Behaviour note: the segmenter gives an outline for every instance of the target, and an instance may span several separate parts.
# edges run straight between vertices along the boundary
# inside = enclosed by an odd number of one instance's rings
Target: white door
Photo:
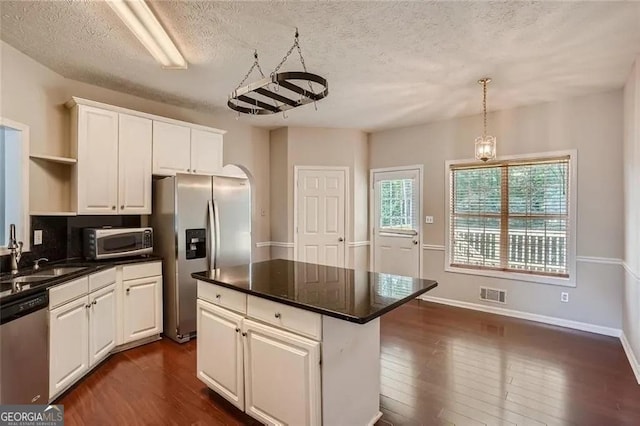
[[[421,238],[420,231],[421,203],[421,169],[416,168],[402,170],[386,171],[373,171],[372,176],[374,190],[373,205],[373,271],[412,277],[420,277]]]
[[[91,304],[89,320],[89,363],[91,367],[106,357],[116,345],[116,285],[113,284],[90,294],[89,299],[89,303]]]
[[[198,332],[197,349],[197,377],[201,380],[210,388],[215,391],[241,410],[244,410],[244,392],[243,349],[241,331],[242,316],[235,314],[228,310],[213,305],[201,300],[197,301],[197,328]]]
[[[315,263],[341,267],[345,266],[345,229],[346,169],[335,170],[299,168],[297,172],[296,180],[297,188],[296,196],[297,222],[297,261]]]
[[[303,337],[246,319],[243,322],[244,344],[245,399],[245,412],[260,421],[269,425],[321,425],[320,343]]]
[[[202,174],[218,174],[222,171],[223,163],[223,135],[203,130],[191,129],[191,168],[193,173]]]
[[[178,173],[187,173],[191,172],[190,133],[191,129],[187,127],[157,121],[153,121],[153,175],[165,175],[169,176]]]
[[[78,214],[116,214],[118,173],[117,165],[118,159],[118,114],[115,112],[79,105],[77,129],[78,133],[77,160],[77,186]]]
[[[50,399],[64,390],[73,383],[87,371],[89,367],[88,343],[89,335],[88,325],[89,309],[88,298],[86,296],[49,311],[49,362],[50,366],[49,377],[49,395]]]
[[[118,193],[118,214],[151,214],[152,166],[152,120],[124,114],[119,114],[119,128]]]
[[[123,282],[124,294],[123,298],[124,330],[124,343],[159,334],[162,330],[162,295],[161,291],[162,283],[162,277],[156,276],[131,280],[127,280]]]

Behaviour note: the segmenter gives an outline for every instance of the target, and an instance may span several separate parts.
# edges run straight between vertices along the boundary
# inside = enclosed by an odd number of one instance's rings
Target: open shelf
[[[49,161],[61,164],[69,164],[69,165],[77,163],[77,160],[73,158],[47,155],[34,154],[30,154],[30,159],[35,159]]]

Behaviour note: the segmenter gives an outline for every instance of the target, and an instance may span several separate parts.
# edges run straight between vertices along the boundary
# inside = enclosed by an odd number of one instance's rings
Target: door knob
[[[344,238],[340,237],[339,237],[338,241],[341,242],[345,241],[344,240]]]

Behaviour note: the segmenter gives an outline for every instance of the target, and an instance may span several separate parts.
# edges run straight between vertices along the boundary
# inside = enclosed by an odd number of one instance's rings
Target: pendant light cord
[[[487,132],[487,116],[486,107],[487,87],[487,81],[485,78],[482,82],[483,86],[483,104],[484,124],[484,130],[483,135],[486,140]]]

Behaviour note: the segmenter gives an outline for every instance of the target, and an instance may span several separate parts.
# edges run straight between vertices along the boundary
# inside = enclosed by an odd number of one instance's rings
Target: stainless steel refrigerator
[[[191,273],[227,266],[251,263],[251,188],[248,178],[179,174],[173,177],[155,180],[153,184],[153,213],[150,220],[154,231],[154,252],[163,257],[164,306],[164,334],[178,342],[185,342],[196,335],[196,281],[191,277]]]

